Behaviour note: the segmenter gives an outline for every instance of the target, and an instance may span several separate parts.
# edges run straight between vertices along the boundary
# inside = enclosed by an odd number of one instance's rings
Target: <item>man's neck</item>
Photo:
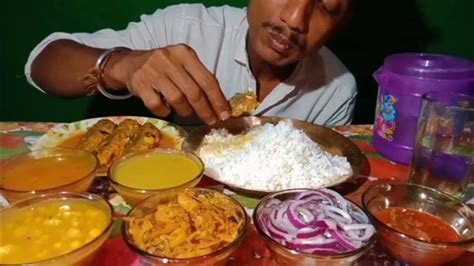
[[[271,65],[256,54],[254,50],[250,46],[247,41],[247,47],[248,57],[250,68],[256,80],[257,84],[257,93],[259,102],[263,101],[264,98],[280,83],[288,78],[293,72],[297,64],[296,63],[291,65],[281,67],[277,66]]]

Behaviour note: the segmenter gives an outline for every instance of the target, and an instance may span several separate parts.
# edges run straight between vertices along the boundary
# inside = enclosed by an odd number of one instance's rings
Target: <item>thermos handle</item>
[[[376,80],[379,86],[380,87],[384,87],[386,83],[387,78],[387,74],[383,67],[384,66],[382,66],[373,73],[373,76],[375,80]]]

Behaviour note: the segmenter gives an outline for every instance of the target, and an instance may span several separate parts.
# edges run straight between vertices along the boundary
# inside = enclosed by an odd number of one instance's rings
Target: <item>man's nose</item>
[[[300,33],[306,33],[308,30],[310,18],[315,4],[313,0],[288,0],[286,5],[280,14],[280,19],[287,24],[288,27],[293,30]]]

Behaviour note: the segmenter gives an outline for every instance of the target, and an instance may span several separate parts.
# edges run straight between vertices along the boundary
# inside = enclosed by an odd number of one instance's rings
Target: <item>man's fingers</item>
[[[128,85],[131,90],[143,101],[145,106],[154,114],[159,117],[164,117],[168,115],[172,110],[165,104],[161,98],[161,95],[157,92],[155,90],[149,82],[145,82],[143,79],[135,78],[132,83]]]
[[[142,99],[146,107],[153,113],[157,116],[160,117],[165,117],[169,115],[171,111],[171,110],[161,98],[161,95],[156,92],[155,90],[151,89],[147,90],[144,90],[141,96],[140,96]]]
[[[206,68],[199,60],[197,57],[193,57],[188,63],[184,65],[185,70],[192,78],[198,85],[205,94],[206,97],[209,101],[214,111],[218,116],[221,120],[225,120],[230,117],[231,111],[229,104],[222,92],[222,91],[216,78]]]
[[[197,84],[191,76],[182,68],[177,67],[173,65],[167,72],[168,74],[168,78],[174,83],[177,88],[179,88],[186,98],[188,102],[192,107],[197,115],[201,120],[207,124],[214,124],[217,120],[216,116],[213,109],[210,104],[201,88]]]
[[[188,102],[185,95],[168,79],[160,79],[156,81],[156,89],[160,91],[163,95],[168,103],[174,108],[179,115],[184,116],[188,116],[192,114],[193,110],[191,106]]]

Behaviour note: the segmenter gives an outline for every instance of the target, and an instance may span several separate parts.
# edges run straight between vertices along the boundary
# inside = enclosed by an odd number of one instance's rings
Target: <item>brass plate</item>
[[[231,118],[225,121],[221,121],[211,126],[204,126],[194,131],[184,139],[182,149],[187,149],[196,152],[199,148],[205,135],[206,135],[213,129],[226,128],[232,134],[239,134],[246,131],[249,128],[256,125],[260,125],[268,123],[276,124],[282,120],[290,120],[295,128],[301,129],[315,142],[323,149],[330,153],[346,157],[351,165],[353,173],[352,175],[344,176],[326,187],[331,187],[347,181],[359,174],[364,164],[364,156],[358,146],[349,139],[329,128],[322,126],[298,120],[275,117],[265,117],[245,116],[247,117]],[[225,185],[239,194],[247,195],[253,197],[262,197],[274,191],[266,191],[252,190],[225,183],[214,177],[207,175],[211,178]]]

